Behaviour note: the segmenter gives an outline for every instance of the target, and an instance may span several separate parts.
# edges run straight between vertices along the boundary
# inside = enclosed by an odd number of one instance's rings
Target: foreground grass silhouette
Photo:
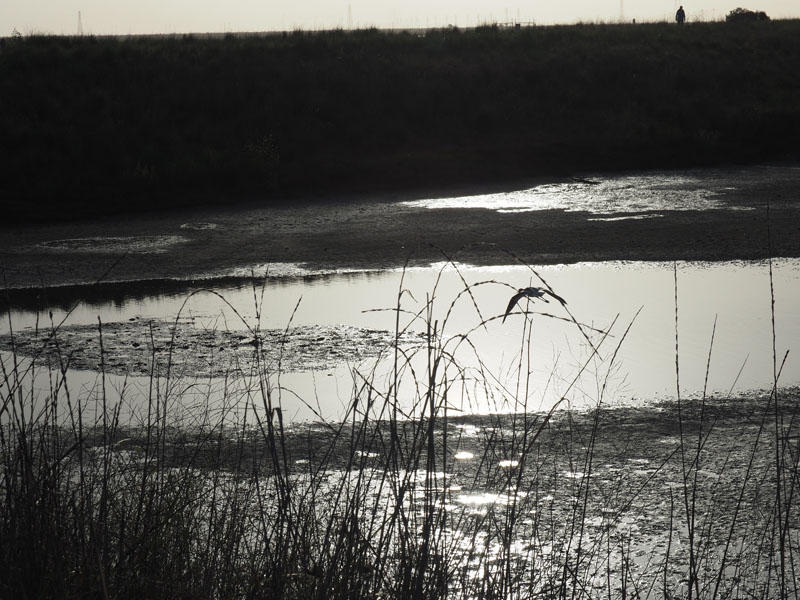
[[[683,166],[795,156],[800,128],[800,20],[739,25],[723,23],[558,26],[515,29],[437,30],[423,34],[370,31],[303,33],[265,36],[86,38],[37,36],[3,40],[0,49],[0,159],[7,174],[0,182],[0,200],[6,221],[74,218],[82,215],[267,198],[277,201],[299,194],[408,188],[600,170]]]
[[[196,398],[205,385],[172,376],[172,348],[151,346],[152,375],[143,399],[120,390],[121,401],[111,401],[102,359],[96,387],[74,392],[67,381],[69,354],[3,353],[0,411],[0,596],[18,598],[110,597],[243,598],[722,598],[726,597],[787,598],[797,595],[798,511],[798,391],[777,388],[780,368],[776,355],[775,389],[745,399],[699,397],[636,409],[609,408],[606,387],[627,330],[589,332],[587,358],[575,370],[595,369],[597,383],[591,411],[530,411],[533,321],[547,314],[521,315],[517,387],[502,386],[479,359],[471,366],[458,362],[459,349],[473,350],[471,335],[503,315],[481,317],[474,330],[444,336],[447,320],[432,320],[435,289],[421,312],[407,314],[400,291],[395,309],[397,340],[410,323],[424,324],[426,336],[414,346],[391,344],[384,349],[390,368],[385,379],[369,368],[354,369],[352,392],[342,421],[289,425],[283,421],[281,375],[254,345],[253,360],[225,375],[222,398]],[[469,380],[510,414],[457,415],[457,382]],[[444,306],[474,302],[470,286]],[[59,325],[50,325],[51,341],[57,346]],[[104,328],[98,323],[98,342],[102,355]]]

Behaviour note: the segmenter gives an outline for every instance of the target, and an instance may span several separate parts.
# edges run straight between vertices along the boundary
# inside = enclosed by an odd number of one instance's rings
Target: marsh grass
[[[398,343],[385,350],[391,366],[387,378],[367,367],[354,368],[347,413],[336,422],[286,424],[282,408],[286,393],[279,365],[262,363],[258,351],[245,370],[228,374],[249,384],[225,397],[223,410],[206,403],[192,426],[176,427],[170,413],[187,387],[157,367],[166,358],[153,347],[150,385],[138,421],[125,418],[127,390],[112,404],[102,363],[96,388],[74,392],[68,383],[69,357],[3,355],[0,418],[0,597],[7,598],[564,598],[797,598],[797,562],[800,537],[796,496],[800,437],[795,426],[799,392],[779,388],[780,363],[777,359],[772,392],[749,399],[682,398],[676,359],[677,401],[635,409],[614,407],[607,395],[617,353],[635,319],[614,332],[586,331],[586,356],[560,402],[547,413],[532,410],[532,342],[541,313],[514,315],[520,329],[513,387],[497,384],[471,337],[503,317],[482,314],[472,292],[483,281],[442,302],[434,285],[421,310],[408,310],[402,283],[394,307],[396,339],[411,325],[423,325],[425,340],[412,348]],[[570,410],[569,396],[584,370],[594,373],[593,409]],[[469,415],[457,411],[472,389],[496,398],[497,414]],[[448,335],[448,319],[457,302],[475,309],[476,329]],[[257,339],[263,296],[255,287],[256,320],[248,326]],[[707,369],[713,368],[713,329]],[[59,323],[47,325],[57,341]],[[103,323],[98,323],[98,343],[103,344]],[[462,361],[464,348],[477,360]],[[676,332],[679,317],[676,270]]]
[[[115,38],[32,36],[0,40],[0,160],[7,174],[0,183],[5,220],[52,220],[256,198],[286,201],[287,193],[324,196],[331,191],[371,191],[481,183],[588,171],[678,167],[763,161],[795,155],[800,122],[796,72],[800,71],[800,20],[735,27],[725,23],[595,25],[427,31],[423,34],[371,30],[310,32],[216,38],[181,36]]]

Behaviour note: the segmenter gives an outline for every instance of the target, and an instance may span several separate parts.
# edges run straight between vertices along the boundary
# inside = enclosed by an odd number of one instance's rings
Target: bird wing
[[[566,306],[567,302],[561,297],[550,290],[544,289],[543,291],[558,301],[563,305]]]
[[[512,296],[510,300],[504,315],[502,322],[504,322],[506,318],[511,311],[519,300],[526,295],[524,292],[518,292]]]
[[[546,303],[550,302],[544,297],[545,289],[537,287],[529,287],[519,291],[524,295],[530,298],[535,299],[540,299]]]

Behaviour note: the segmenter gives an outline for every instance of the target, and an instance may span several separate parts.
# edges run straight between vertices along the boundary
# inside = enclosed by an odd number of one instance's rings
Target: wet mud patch
[[[289,372],[329,370],[343,363],[358,363],[366,359],[378,357],[398,343],[407,347],[424,342],[422,334],[403,334],[397,341],[394,332],[347,326],[308,326],[252,332],[197,327],[192,318],[173,321],[134,318],[125,322],[102,323],[102,330],[96,325],[63,326],[56,331],[27,329],[0,337],[0,350],[11,351],[59,367],[100,371],[121,375],[164,375],[167,371],[182,376],[205,377],[219,377],[233,373],[248,374],[259,368]]]
[[[199,231],[207,231],[217,229],[218,225],[217,223],[209,222],[187,222],[180,225],[180,229]]]
[[[64,239],[50,240],[37,244],[37,249],[61,253],[97,254],[126,253],[138,254],[165,253],[173,246],[190,241],[186,237],[178,235],[156,235],[154,236],[118,236],[106,237],[102,236]]]
[[[208,430],[173,430],[163,456],[170,466],[193,465],[214,474],[221,470],[236,474],[257,464],[270,476],[277,470],[299,490],[311,489],[325,510],[335,510],[339,490],[356,487],[360,504],[391,513],[396,505],[395,489],[402,489],[404,514],[420,517],[436,507],[436,528],[450,540],[447,557],[465,576],[451,583],[466,586],[501,567],[531,587],[534,597],[554,598],[553,582],[582,588],[581,598],[625,598],[627,586],[643,590],[639,598],[687,597],[690,571],[704,591],[718,585],[720,598],[770,598],[776,582],[775,551],[765,533],[770,531],[775,499],[775,440],[770,430],[774,399],[767,393],[743,398],[656,404],[647,407],[602,409],[599,413],[563,411],[555,414],[470,415],[414,421],[354,421],[350,423],[298,423],[281,430],[282,457],[276,461],[263,430],[256,428],[223,429],[210,436]],[[147,431],[121,431],[111,441],[101,431],[91,444],[99,457],[105,443],[135,465],[146,459]],[[780,392],[779,407],[785,423],[793,423],[800,410],[800,390],[787,389]],[[800,552],[800,517],[795,506],[783,513],[788,549]],[[788,483],[796,477],[796,454],[790,452],[781,467]],[[406,536],[420,535],[412,527]],[[432,449],[437,460],[427,460]],[[419,441],[432,433],[431,442]]]

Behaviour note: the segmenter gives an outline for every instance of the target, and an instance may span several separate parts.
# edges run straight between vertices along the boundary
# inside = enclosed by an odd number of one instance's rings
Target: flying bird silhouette
[[[567,302],[564,299],[548,289],[536,287],[528,287],[517,290],[519,291],[511,297],[502,321],[502,323],[521,298],[526,297],[534,299],[537,298],[549,303],[549,300],[543,296],[548,295],[556,300],[566,307]]]

